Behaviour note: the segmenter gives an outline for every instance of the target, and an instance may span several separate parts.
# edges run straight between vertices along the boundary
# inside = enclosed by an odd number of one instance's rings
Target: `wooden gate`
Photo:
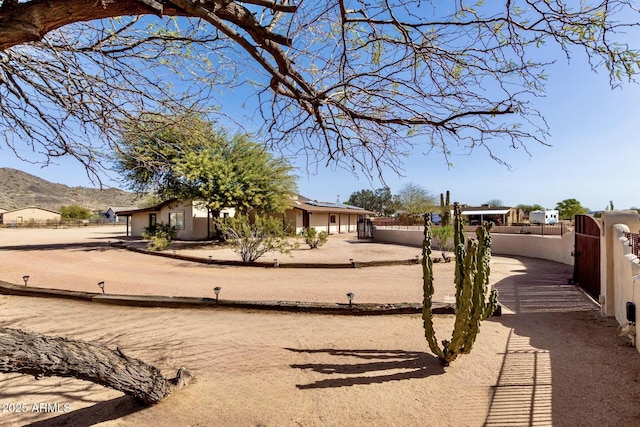
[[[575,215],[575,239],[574,262],[574,281],[597,301],[599,300],[600,290],[600,243],[601,229],[600,225],[595,218],[589,215]]]

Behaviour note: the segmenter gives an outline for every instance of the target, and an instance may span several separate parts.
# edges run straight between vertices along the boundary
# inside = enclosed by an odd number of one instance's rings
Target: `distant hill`
[[[138,206],[140,202],[133,193],[117,189],[102,189],[79,187],[71,187],[61,184],[53,183],[24,172],[10,168],[0,168],[0,208],[10,210],[31,206],[35,206],[56,211],[60,210],[61,206],[70,205],[78,205],[94,211],[105,211],[109,206],[120,207]]]

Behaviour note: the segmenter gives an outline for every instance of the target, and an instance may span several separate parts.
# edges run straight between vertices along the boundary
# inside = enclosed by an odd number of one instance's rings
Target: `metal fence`
[[[572,229],[570,226],[564,223],[561,223],[553,225],[532,225],[528,224],[505,226],[493,226],[490,233],[497,234],[521,234],[547,236],[561,236]],[[380,223],[374,220],[375,228],[384,229],[409,230],[422,230],[424,226],[422,225],[413,225],[393,223],[392,221],[387,221]],[[465,226],[465,232],[475,232],[477,226]]]
[[[633,254],[639,257],[640,257],[640,234],[634,233],[628,233],[624,232],[625,237],[629,240],[629,245],[632,249],[631,250]]]
[[[526,224],[506,226],[493,226],[490,232],[497,234],[529,234],[545,236],[562,236],[571,229],[564,223],[560,223],[552,225],[540,224]],[[475,227],[466,227],[466,231],[471,231],[475,230]]]

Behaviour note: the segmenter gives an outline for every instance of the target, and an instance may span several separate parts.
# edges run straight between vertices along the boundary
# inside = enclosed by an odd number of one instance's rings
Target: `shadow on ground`
[[[92,406],[59,415],[45,420],[35,422],[26,425],[30,427],[56,427],[60,426],[89,427],[101,423],[118,419],[127,415],[143,410],[146,406],[138,402],[134,398],[127,396],[122,396],[118,398],[98,403]]]
[[[640,358],[636,349],[625,346],[617,336],[617,323],[615,319],[601,317],[598,305],[578,287],[570,284],[572,267],[533,259],[517,258],[526,268],[494,285],[500,291],[500,300],[506,314],[491,319],[511,329],[498,381],[492,391],[492,399],[485,426],[519,425],[588,426],[638,424],[640,420],[640,409],[636,403],[640,397]],[[628,374],[620,376],[620,370]]]
[[[336,359],[336,363],[317,363],[297,364],[289,365],[295,369],[310,370],[317,373],[330,376],[340,375],[340,378],[332,378],[322,379],[310,384],[298,384],[297,389],[308,389],[346,387],[355,385],[385,383],[386,382],[429,377],[435,375],[444,374],[444,368],[438,359],[429,353],[400,350],[341,349],[300,349],[286,348],[286,350],[298,353],[328,355]],[[354,358],[365,362],[351,362]]]

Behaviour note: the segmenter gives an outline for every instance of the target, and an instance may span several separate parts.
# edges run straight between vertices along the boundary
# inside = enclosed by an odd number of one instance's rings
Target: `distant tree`
[[[504,206],[504,204],[502,200],[498,199],[491,199],[484,203],[487,205],[491,207],[500,207]]]
[[[566,199],[557,203],[556,208],[559,212],[560,219],[564,219],[573,220],[574,216],[578,214],[583,214],[587,212],[587,209],[582,206],[578,200],[572,198],[570,199]]]
[[[537,204],[530,205],[524,204],[519,204],[515,207],[519,209],[520,209],[527,213],[534,211],[540,210],[544,210],[544,206]]]
[[[93,214],[90,210],[80,206],[74,205],[67,205],[60,208],[61,219],[69,221],[84,220],[91,218]]]
[[[296,191],[296,180],[289,163],[274,156],[244,134],[229,135],[223,130],[215,129],[213,124],[197,116],[165,117],[162,126],[157,125],[157,118],[147,123],[145,114],[137,123],[128,123],[117,159],[117,169],[121,172],[132,189],[140,193],[153,192],[162,199],[175,198],[200,201],[211,211],[214,218],[218,217],[221,210],[227,207],[233,207],[242,214],[252,209],[264,212],[282,212],[287,208],[291,194]]]
[[[392,195],[389,187],[384,187],[374,190],[365,189],[352,193],[351,195],[346,203],[350,205],[361,207],[374,212],[380,216],[387,216],[391,215],[397,211],[399,205],[398,196]]]
[[[407,211],[408,214],[414,218],[420,215],[436,209],[437,204],[435,196],[434,196],[421,186],[413,183],[408,183],[398,192],[398,200],[401,208]],[[439,205],[437,209],[439,210]]]

